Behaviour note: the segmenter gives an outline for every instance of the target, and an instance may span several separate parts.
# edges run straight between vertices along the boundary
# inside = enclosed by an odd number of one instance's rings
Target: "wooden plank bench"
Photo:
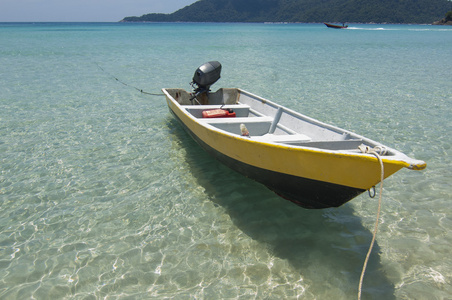
[[[250,136],[260,136],[265,134],[269,131],[273,118],[271,117],[237,117],[233,118],[207,118],[199,119],[200,123],[206,123],[218,128],[241,136],[240,124],[244,124],[249,132]]]
[[[218,109],[222,108],[223,109],[231,109],[235,112],[237,117],[249,117],[250,107],[249,105],[241,104],[230,104],[228,105],[182,105],[182,109],[183,108],[195,117],[198,118],[202,118],[202,112],[205,110]]]
[[[308,142],[312,140],[309,136],[302,134],[285,134],[281,135],[273,134],[266,134],[262,136],[254,137],[255,140],[263,142],[272,143],[295,144],[299,143]]]
[[[362,139],[351,139],[347,140],[341,140],[321,141],[317,141],[293,142],[287,142],[287,144],[298,146],[307,147],[329,150],[348,150],[346,151],[354,150],[358,150],[358,146],[362,144],[363,143]]]

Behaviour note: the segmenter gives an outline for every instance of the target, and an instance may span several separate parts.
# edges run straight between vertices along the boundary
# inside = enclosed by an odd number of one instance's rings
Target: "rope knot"
[[[373,148],[363,144],[362,144],[359,146],[358,147],[361,152],[361,153],[372,154],[376,154],[377,158],[379,155],[382,156],[386,155],[388,152],[387,148],[385,146],[379,145],[378,145]]]

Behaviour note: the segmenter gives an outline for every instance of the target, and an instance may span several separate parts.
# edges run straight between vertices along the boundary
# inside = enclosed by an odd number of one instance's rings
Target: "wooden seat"
[[[260,136],[268,133],[273,119],[272,117],[238,117],[234,118],[206,118],[198,120],[203,123],[209,124],[219,129],[224,130],[241,136],[240,124],[244,124],[249,132],[250,136]]]
[[[242,104],[232,104],[228,105],[223,105],[225,106],[219,105],[183,105],[182,107],[196,118],[202,118],[202,113],[204,110],[217,109],[221,108],[224,109],[231,109],[235,112],[237,117],[248,117],[250,109],[250,106]]]

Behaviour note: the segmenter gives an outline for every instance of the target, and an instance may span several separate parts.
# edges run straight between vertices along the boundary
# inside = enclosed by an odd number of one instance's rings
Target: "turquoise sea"
[[[427,162],[427,169],[419,172],[404,169],[385,180],[380,226],[364,279],[362,299],[452,299],[452,75],[452,27],[421,25],[373,25],[351,24],[348,30],[327,29],[323,24],[226,24],[25,23],[0,23],[0,299],[357,299],[359,278],[372,235],[378,200],[363,194],[340,208],[317,210],[306,210],[280,198],[262,186],[228,169],[207,155],[185,132],[169,113],[160,88],[191,88],[189,84],[196,69],[205,62],[218,59],[223,65],[222,77],[212,88],[239,87],[313,117],[366,136]]]

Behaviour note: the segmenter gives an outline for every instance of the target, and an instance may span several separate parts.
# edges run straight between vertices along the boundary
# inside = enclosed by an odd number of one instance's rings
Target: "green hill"
[[[451,2],[447,0],[200,0],[171,14],[146,14],[140,17],[126,17],[120,22],[307,22],[336,22],[367,23],[371,22],[380,23],[431,23],[442,18],[451,6]]]

